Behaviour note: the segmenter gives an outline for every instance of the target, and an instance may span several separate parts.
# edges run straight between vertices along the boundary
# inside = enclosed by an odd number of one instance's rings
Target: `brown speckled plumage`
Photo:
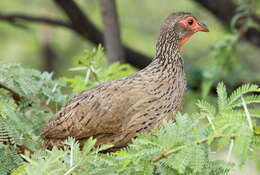
[[[148,132],[152,129],[160,127],[164,120],[173,119],[182,106],[186,88],[186,80],[183,68],[183,60],[179,52],[178,45],[185,33],[184,29],[175,23],[180,20],[192,15],[189,13],[173,13],[163,22],[157,44],[156,49],[156,55],[152,63],[142,70],[130,76],[115,80],[110,82],[104,83],[82,92],[76,96],[51,119],[45,127],[42,136],[45,140],[44,144],[45,148],[51,148],[54,146],[62,147],[64,139],[69,136],[73,137],[79,141],[81,145],[91,136],[97,139],[97,145],[104,144],[113,144],[116,149],[127,145],[136,134],[140,132]]]

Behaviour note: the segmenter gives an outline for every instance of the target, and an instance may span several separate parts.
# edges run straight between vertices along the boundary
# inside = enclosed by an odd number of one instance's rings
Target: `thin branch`
[[[18,105],[17,101],[18,102],[25,98],[26,97],[22,96],[14,90],[2,84],[0,84],[0,88],[2,88],[10,92],[13,98],[16,102]],[[48,105],[44,103],[39,105],[42,106],[49,108],[52,113],[53,113],[57,112]]]
[[[0,84],[0,88],[2,88],[10,92],[12,96],[15,101],[19,101],[23,99],[25,97],[22,96],[14,90],[2,84]]]
[[[25,154],[27,152],[31,153],[30,154],[30,155],[34,154],[34,150],[33,152],[30,148],[26,147],[28,146],[16,144],[16,146],[17,146],[19,150],[19,154]]]
[[[43,17],[35,17],[16,13],[18,14],[0,14],[0,20],[4,20],[9,22],[13,24],[16,24],[17,21],[28,21],[36,23],[43,23],[51,25],[65,27],[71,29],[73,29],[72,25],[66,22],[60,20],[54,19]]]
[[[153,163],[155,163],[159,161],[164,158],[165,158],[174,153],[176,153],[184,149],[194,145],[199,145],[205,143],[210,139],[212,138],[204,138],[198,141],[195,141],[190,144],[180,146],[176,148],[165,152],[161,154],[157,157],[152,160]],[[216,139],[227,137],[226,136],[220,135],[219,136],[215,136],[213,139],[215,140]],[[260,132],[254,131],[254,136],[260,136]],[[234,139],[238,136],[229,136],[230,139]]]
[[[210,138],[206,138],[202,139],[198,141],[193,142],[193,143],[187,145],[183,145],[176,148],[163,153],[157,157],[152,160],[153,163],[157,162],[162,159],[167,157],[172,154],[180,151],[184,149],[193,145],[196,145],[204,143],[208,141],[209,139]]]

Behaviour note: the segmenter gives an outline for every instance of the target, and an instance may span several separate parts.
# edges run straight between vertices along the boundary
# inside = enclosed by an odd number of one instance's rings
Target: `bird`
[[[72,137],[76,140],[82,148],[86,141],[91,137],[96,139],[96,147],[105,144],[110,144],[114,146],[110,150],[117,150],[128,145],[139,133],[150,133],[154,130],[163,126],[164,121],[170,120],[174,120],[176,113],[182,109],[186,88],[186,76],[184,70],[184,61],[181,55],[185,42],[194,34],[200,31],[205,32],[209,31],[208,27],[190,13],[184,12],[176,12],[171,14],[162,22],[156,46],[156,53],[151,63],[143,69],[129,76],[103,83],[82,92],[75,96],[58,112],[49,121],[45,126],[41,134],[44,140],[43,147],[51,150],[54,146],[60,148],[64,147],[64,142],[68,137]]]

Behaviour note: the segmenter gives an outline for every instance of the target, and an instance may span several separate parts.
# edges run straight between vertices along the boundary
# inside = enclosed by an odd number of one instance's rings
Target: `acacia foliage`
[[[254,94],[260,91],[257,85],[245,84],[229,95],[223,83],[219,83],[217,90],[218,97],[216,105],[203,100],[197,102],[198,112],[191,114],[178,114],[175,121],[165,121],[164,127],[159,130],[154,130],[151,135],[143,134],[139,135],[129,146],[114,153],[106,154],[98,153],[103,150],[107,149],[112,145],[105,145],[95,149],[95,139],[90,138],[81,151],[77,142],[72,138],[68,138],[66,142],[68,146],[63,151],[55,148],[51,151],[41,149],[42,140],[39,135],[43,125],[53,115],[53,111],[65,104],[69,95],[64,95],[63,90],[66,86],[64,80],[72,86],[72,93],[80,91],[83,87],[90,87],[98,83],[130,74],[134,71],[130,66],[117,63],[107,66],[102,50],[100,46],[97,50],[89,51],[80,59],[78,67],[71,70],[83,71],[84,75],[60,80],[52,80],[52,74],[24,68],[18,65],[0,65],[0,82],[1,86],[0,91],[0,174],[26,175],[71,174],[77,175],[84,174],[116,174],[120,175],[135,174],[151,175],[168,174],[209,175],[213,174],[218,175],[229,174],[230,170],[241,166],[256,153],[260,145],[258,119],[260,115],[259,111],[255,110],[260,101],[260,97]],[[236,162],[229,162],[230,154],[228,154],[226,160],[212,160],[212,154],[224,149],[229,149],[229,153],[235,154],[237,158]]]

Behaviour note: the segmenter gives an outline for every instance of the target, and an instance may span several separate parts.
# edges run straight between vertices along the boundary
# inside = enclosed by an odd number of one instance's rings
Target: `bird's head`
[[[172,37],[172,39],[178,40],[179,46],[179,50],[183,51],[183,47],[187,40],[195,33],[200,31],[205,32],[209,32],[207,25],[206,25],[202,23],[198,20],[190,13],[180,12],[176,12],[178,13],[173,13],[166,18],[162,24],[161,29],[161,33],[164,35],[168,35],[168,37]]]

